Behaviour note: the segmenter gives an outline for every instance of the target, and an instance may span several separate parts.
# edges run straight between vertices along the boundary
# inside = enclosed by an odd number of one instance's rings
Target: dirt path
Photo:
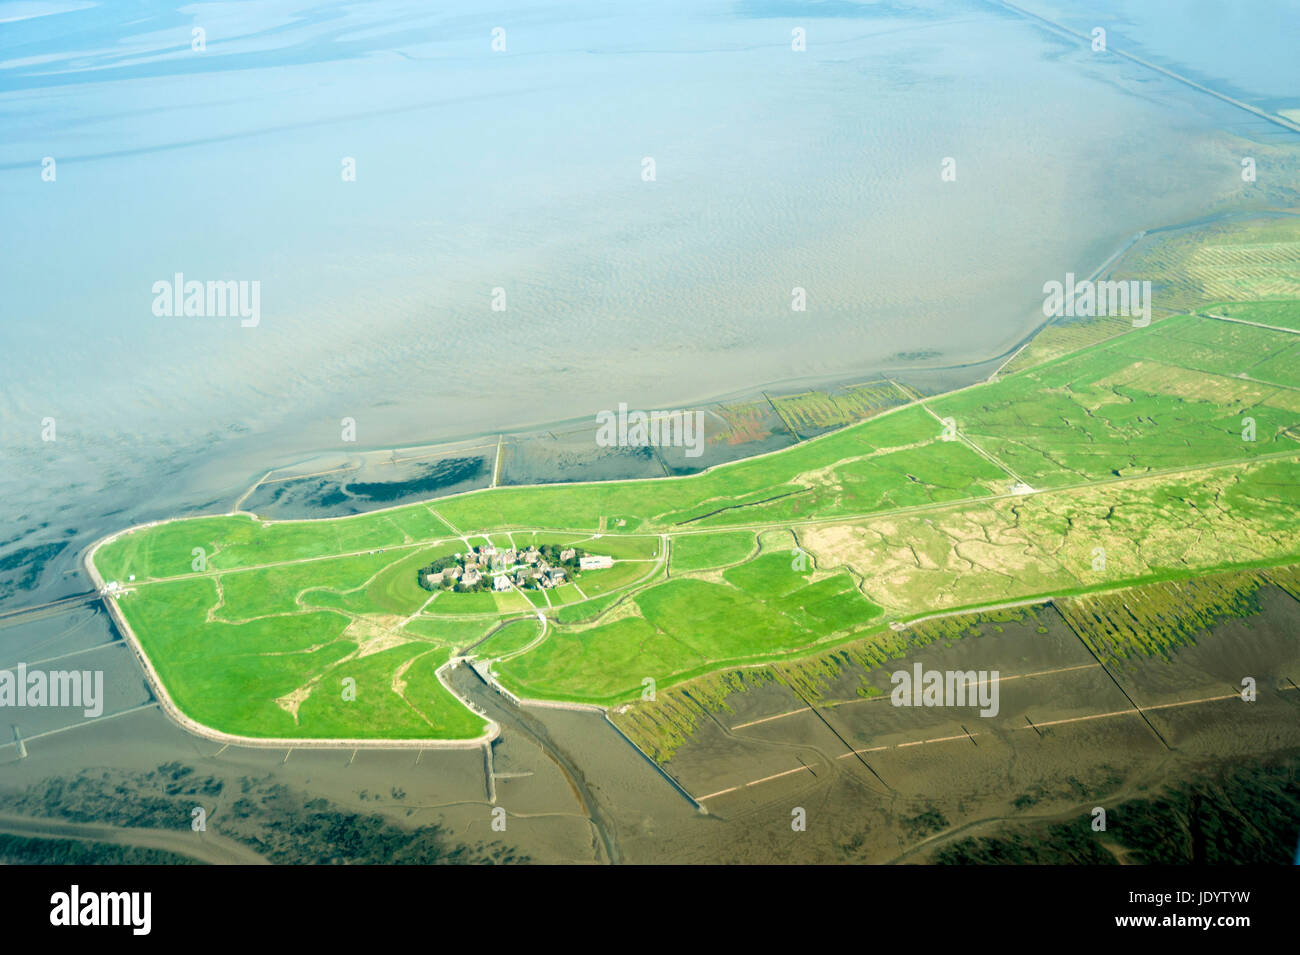
[[[97,823],[77,823],[59,819],[23,816],[9,813],[0,813],[0,833],[26,837],[97,842],[166,851],[212,864],[243,865],[266,865],[268,861],[252,849],[228,837],[209,832],[198,833],[188,830],[172,830],[122,827]]]

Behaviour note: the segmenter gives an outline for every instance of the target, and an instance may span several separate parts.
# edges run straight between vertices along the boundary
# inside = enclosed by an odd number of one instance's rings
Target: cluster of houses
[[[490,586],[493,591],[504,591],[516,587],[522,589],[548,589],[561,585],[583,570],[612,568],[612,557],[586,554],[573,547],[561,548],[551,545],[499,549],[489,542],[466,553],[443,559],[421,569],[421,583],[426,590],[451,589],[462,592],[485,589]]]

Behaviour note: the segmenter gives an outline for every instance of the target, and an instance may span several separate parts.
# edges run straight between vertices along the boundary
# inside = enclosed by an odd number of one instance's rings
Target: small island
[[[582,571],[609,568],[613,566],[612,556],[590,555],[578,548],[546,544],[519,549],[499,549],[491,542],[468,551],[439,558],[419,569],[417,575],[419,586],[427,591],[450,590],[462,593],[471,593],[485,590],[504,591],[512,588],[541,590],[553,588],[578,577]]]

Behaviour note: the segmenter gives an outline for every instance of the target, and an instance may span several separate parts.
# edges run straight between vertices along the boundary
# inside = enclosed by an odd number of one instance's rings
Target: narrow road
[[[1247,325],[1272,331],[1295,335],[1300,335],[1300,329],[1288,328],[1221,315],[1205,312],[1198,312],[1196,316],[1204,318],[1237,324]]]

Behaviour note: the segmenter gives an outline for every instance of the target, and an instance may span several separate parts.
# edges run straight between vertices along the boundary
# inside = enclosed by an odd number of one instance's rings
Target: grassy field
[[[541,623],[535,619],[513,620],[505,624],[487,639],[474,647],[475,655],[482,658],[498,658],[513,655],[524,649],[541,634]]]
[[[1258,324],[1300,331],[1300,301],[1290,300],[1277,301],[1222,303],[1210,306],[1202,311],[1206,314],[1222,315]]]
[[[1300,336],[1183,315],[1107,341],[1002,380],[928,402],[937,415],[953,418],[960,432],[1035,487],[1050,487],[1256,457],[1300,448],[1289,431],[1300,418]],[[1254,420],[1254,440],[1243,440],[1245,417]]]
[[[448,659],[459,634],[453,631],[420,633],[419,626],[399,634],[393,620],[326,611],[274,613],[231,624],[208,614],[216,607],[231,608],[217,594],[217,578],[198,578],[157,584],[149,591],[151,600],[124,600],[121,608],[176,704],[195,721],[224,732],[260,738],[473,738],[483,730],[483,721],[463,707],[434,677],[434,670]],[[170,612],[156,616],[152,610],[164,604]]]
[[[685,572],[723,566],[740,562],[754,553],[756,546],[756,538],[752,532],[721,532],[710,534],[683,535],[674,540],[670,569],[674,572]]]
[[[807,548],[820,562],[848,566],[863,578],[863,592],[899,619],[1038,596],[1086,593],[1120,587],[1128,583],[1185,579],[1207,570],[1294,562],[1300,555],[1300,455],[1286,459],[1220,468],[1154,480],[1128,481],[906,515],[810,528],[802,537]]]
[[[1017,354],[1012,357],[999,371],[1003,377],[1083,349],[1088,346],[1133,330],[1131,318],[1103,317],[1071,319],[1046,326]]]
[[[888,409],[904,395],[887,383],[784,399],[783,414],[811,428],[872,412],[869,419],[770,454],[728,464],[694,476],[591,484],[494,488],[350,518],[268,523],[247,514],[180,520],[133,530],[102,546],[93,557],[98,573],[131,588],[118,604],[178,705],[196,721],[221,731],[259,737],[460,739],[477,736],[484,725],[432,676],[438,665],[499,627],[474,653],[495,659],[501,682],[525,697],[616,705],[640,699],[648,680],[662,696],[661,719],[676,719],[671,687],[740,665],[776,663],[814,693],[816,668],[830,666],[839,647],[889,656],[929,631],[887,625],[1032,599],[1071,599],[1069,613],[1091,614],[1099,654],[1115,657],[1174,648],[1184,636],[1159,630],[1160,608],[1136,631],[1107,595],[1139,584],[1164,586],[1163,598],[1214,614],[1232,598],[1193,583],[1204,572],[1275,567],[1300,561],[1300,335],[1191,314],[1169,317],[1147,328],[1074,330],[1068,353],[1040,350],[1035,361],[990,383]],[[500,546],[555,543],[614,557],[613,565],[546,592],[429,593],[418,586],[416,568],[486,538]],[[1300,322],[1297,302],[1220,303],[1219,313],[1284,329]],[[354,681],[356,699],[343,699],[344,680]]]
[[[1150,280],[1158,291],[1154,303],[1162,312],[1203,310],[1210,303],[1229,301],[1300,299],[1300,216],[1283,216],[1240,222],[1221,222],[1191,230],[1150,237],[1131,253],[1111,278]]]
[[[842,638],[870,626],[882,610],[863,596],[846,571],[821,575],[793,570],[788,555],[766,554],[728,569],[719,581],[700,576],[681,577],[638,591],[632,604],[606,621],[585,625],[558,624],[539,648],[503,663],[498,670],[504,684],[522,696],[610,704],[638,698],[647,678],[666,685],[725,663],[779,656],[829,639]]]

